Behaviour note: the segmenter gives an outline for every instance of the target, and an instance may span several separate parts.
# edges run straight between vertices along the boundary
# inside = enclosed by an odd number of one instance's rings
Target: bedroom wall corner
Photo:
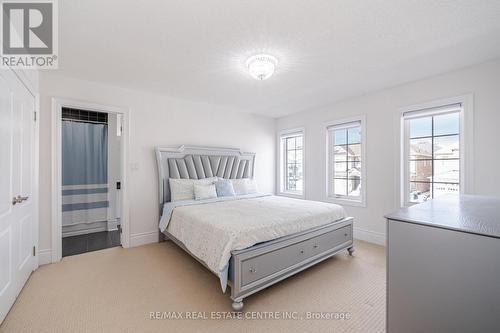
[[[224,107],[176,99],[163,95],[148,92],[132,90],[95,82],[66,77],[50,72],[42,72],[40,76],[40,214],[40,228],[39,235],[40,249],[48,258],[51,250],[51,229],[52,225],[51,198],[51,134],[52,130],[51,117],[51,99],[55,97],[105,105],[124,107],[130,109],[129,146],[128,184],[123,184],[130,187],[129,196],[130,246],[137,246],[158,241],[159,204],[158,199],[157,169],[154,151],[155,146],[177,147],[183,144],[192,145],[237,148],[256,153],[256,167],[255,174],[259,188],[263,192],[274,193],[275,175],[275,143],[274,139],[276,122],[273,118],[237,111]]]
[[[366,207],[345,206],[349,215],[355,217],[354,226],[355,238],[378,244],[385,244],[386,222],[384,215],[399,208],[399,137],[400,109],[407,106],[470,94],[474,96],[474,136],[473,145],[474,155],[472,176],[474,184],[473,194],[500,196],[500,179],[489,176],[492,170],[500,169],[500,156],[491,153],[491,143],[500,141],[500,133],[497,129],[500,118],[500,103],[498,97],[498,88],[500,84],[500,58],[487,62],[360,96],[340,101],[331,105],[282,117],[277,120],[277,131],[300,127],[305,127],[307,132],[305,147],[306,165],[305,185],[306,199],[326,201],[326,123],[337,120],[366,114],[366,155],[367,175],[366,179],[367,197]]]

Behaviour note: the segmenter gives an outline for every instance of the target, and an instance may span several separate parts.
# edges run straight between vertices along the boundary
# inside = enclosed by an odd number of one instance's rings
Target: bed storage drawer
[[[241,278],[240,285],[243,287],[276,274],[284,270],[289,270],[295,265],[299,265],[305,261],[313,260],[317,257],[321,257],[322,254],[331,252],[335,248],[340,247],[348,243],[352,243],[352,225],[348,225],[317,235],[313,234],[308,238],[289,245],[275,248],[268,252],[263,253],[241,260]]]

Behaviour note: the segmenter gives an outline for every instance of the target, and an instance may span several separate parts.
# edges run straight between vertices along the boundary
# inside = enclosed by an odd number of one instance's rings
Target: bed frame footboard
[[[339,221],[267,242],[253,246],[249,248],[232,252],[229,270],[229,283],[231,290],[232,307],[236,311],[242,311],[244,298],[318,263],[334,255],[346,248],[351,256],[354,252],[353,241],[353,218],[349,217]]]
[[[270,241],[255,245],[249,248],[232,252],[229,269],[228,284],[231,288],[232,309],[240,312],[244,306],[243,302],[244,298],[272,285],[314,265],[346,249],[351,256],[354,252],[353,239],[353,218],[349,217],[342,220]],[[183,243],[165,230],[166,239],[171,240],[197,260],[203,265],[208,268],[205,263],[190,252]]]

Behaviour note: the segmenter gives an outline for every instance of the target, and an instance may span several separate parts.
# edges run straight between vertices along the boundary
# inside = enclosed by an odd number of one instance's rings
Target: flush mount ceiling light
[[[258,80],[263,80],[267,79],[272,76],[275,71],[278,60],[274,56],[267,54],[257,54],[247,59],[246,64],[249,74],[253,77]]]

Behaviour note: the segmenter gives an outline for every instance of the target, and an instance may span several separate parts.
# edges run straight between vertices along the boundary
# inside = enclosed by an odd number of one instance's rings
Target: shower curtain
[[[62,120],[62,127],[62,210],[62,226],[67,226],[85,223],[101,222],[107,220],[108,195],[108,128],[107,124]]]

